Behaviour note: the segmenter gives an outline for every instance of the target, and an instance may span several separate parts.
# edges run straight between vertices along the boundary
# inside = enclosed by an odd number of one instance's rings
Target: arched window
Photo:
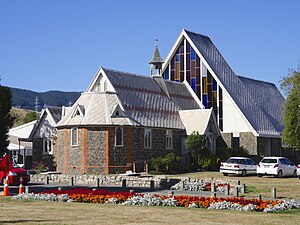
[[[73,146],[77,146],[78,144],[78,128],[76,127],[77,128],[72,128],[71,131],[71,145]]]
[[[117,127],[115,130],[115,146],[123,146],[123,128]]]

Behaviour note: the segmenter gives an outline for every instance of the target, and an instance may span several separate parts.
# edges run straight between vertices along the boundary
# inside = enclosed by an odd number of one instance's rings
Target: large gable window
[[[73,146],[77,146],[78,144],[78,128],[76,127],[77,128],[72,128],[71,131],[71,145]]]
[[[173,149],[173,134],[172,130],[166,130],[166,149]]]
[[[123,146],[123,128],[117,127],[115,130],[115,146]]]
[[[151,129],[147,128],[145,128],[144,135],[144,148],[147,149],[151,149],[152,147],[152,134]]]

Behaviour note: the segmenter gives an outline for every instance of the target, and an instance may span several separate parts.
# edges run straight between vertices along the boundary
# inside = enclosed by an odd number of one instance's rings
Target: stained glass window
[[[169,67],[168,65],[163,75],[164,79],[169,80],[170,76],[169,78]]]
[[[196,78],[192,78],[191,81],[191,86],[195,93],[196,91]]]

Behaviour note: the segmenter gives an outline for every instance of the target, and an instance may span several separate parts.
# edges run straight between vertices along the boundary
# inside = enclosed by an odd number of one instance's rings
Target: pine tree
[[[14,120],[13,116],[10,113],[11,107],[11,103],[12,95],[10,89],[6,87],[0,86],[0,157],[2,157],[6,151],[6,149],[9,143],[8,138],[8,132],[11,127],[12,127]]]

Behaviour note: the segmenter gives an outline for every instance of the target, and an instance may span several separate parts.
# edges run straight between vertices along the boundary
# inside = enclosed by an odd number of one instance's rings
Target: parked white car
[[[264,157],[260,162],[257,167],[257,175],[260,177],[264,175],[273,175],[279,177],[287,176],[291,176],[296,177],[297,173],[297,168],[294,163],[289,160],[288,158],[282,157]]]
[[[300,163],[297,167],[297,175],[300,180]]]
[[[221,163],[220,168],[220,172],[223,173],[224,176],[227,176],[229,174],[233,174],[245,176],[248,174],[256,174],[257,165],[252,159],[245,157],[230,157],[229,159],[224,162]]]

